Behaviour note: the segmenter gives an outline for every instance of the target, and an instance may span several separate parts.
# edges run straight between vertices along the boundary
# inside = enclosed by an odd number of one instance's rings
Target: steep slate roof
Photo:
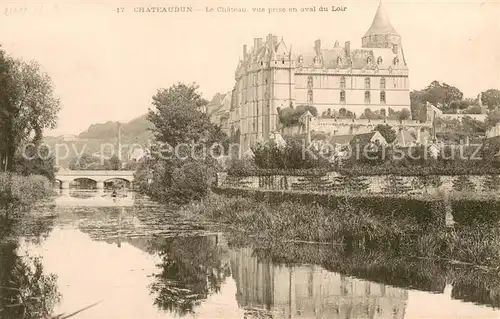
[[[371,26],[365,34],[365,36],[376,35],[399,35],[391,24],[387,14],[384,8],[382,0],[380,1],[379,6],[376,13]]]
[[[341,47],[332,47],[334,48],[321,50],[321,54],[323,59],[323,65],[325,68],[336,69],[334,68],[345,69],[351,67],[354,69],[374,69],[377,67],[380,69],[389,69],[390,66],[393,69],[402,69],[406,67],[401,53],[395,54],[390,48],[362,48],[350,49],[350,56],[348,57],[346,53],[345,48]],[[302,55],[296,55],[294,59],[298,62],[300,57],[302,57],[304,67],[313,67],[315,55],[312,51],[310,54]],[[397,56],[401,62],[397,65],[392,64]],[[372,62],[369,65],[366,61],[369,56]],[[382,63],[378,64],[378,57],[382,58]],[[349,59],[352,63],[352,65],[349,64]],[[340,65],[338,62],[340,56]]]

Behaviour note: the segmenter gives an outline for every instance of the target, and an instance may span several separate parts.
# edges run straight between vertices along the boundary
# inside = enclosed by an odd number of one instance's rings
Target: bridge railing
[[[56,173],[57,176],[132,176],[135,172],[136,171],[126,170],[128,171],[122,170],[62,170],[57,172]]]

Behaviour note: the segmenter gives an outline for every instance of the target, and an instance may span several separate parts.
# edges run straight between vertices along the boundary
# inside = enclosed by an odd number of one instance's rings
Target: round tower
[[[372,23],[370,27],[362,39],[362,48],[388,48],[392,49],[397,52],[401,44],[401,37],[396,31],[390,22],[383,5],[381,0]]]

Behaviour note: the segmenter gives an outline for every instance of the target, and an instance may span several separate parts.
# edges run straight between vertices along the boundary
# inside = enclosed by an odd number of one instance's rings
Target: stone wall
[[[236,176],[229,176],[225,173],[219,173],[217,186],[224,188],[242,188],[257,189],[326,192],[350,191],[377,194],[423,194],[465,192],[490,194],[500,191],[500,175],[493,175],[469,176],[465,175],[455,176],[408,176],[386,175],[362,176],[348,176],[333,172],[320,176],[293,176],[281,175],[240,177]]]

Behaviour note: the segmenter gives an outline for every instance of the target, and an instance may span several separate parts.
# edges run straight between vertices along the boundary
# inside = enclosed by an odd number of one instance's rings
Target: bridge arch
[[[113,180],[121,180],[126,182],[129,186],[133,184],[134,179],[134,175],[135,171],[84,171],[86,170],[78,171],[74,171],[64,170],[56,173],[55,179],[60,181],[60,186],[64,189],[69,188],[69,185],[72,181],[85,179],[94,181],[97,189],[104,189],[106,182]]]

